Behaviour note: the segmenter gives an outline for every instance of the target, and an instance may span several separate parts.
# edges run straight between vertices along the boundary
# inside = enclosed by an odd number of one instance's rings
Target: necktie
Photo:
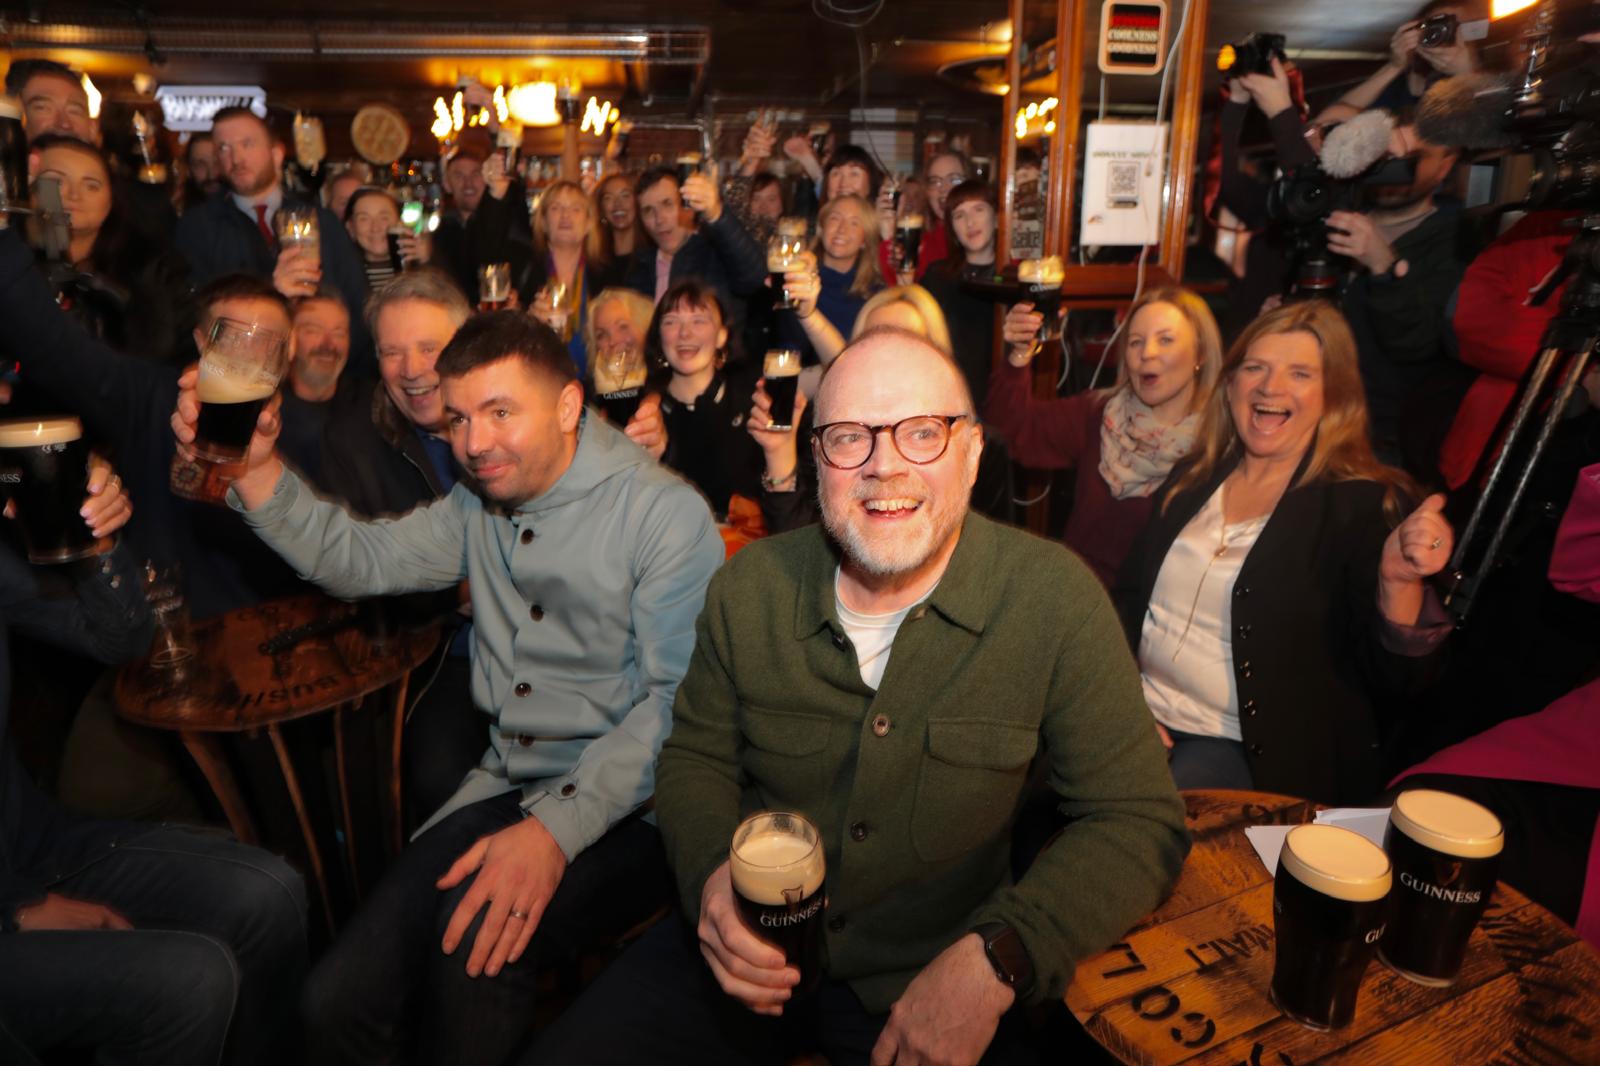
[[[255,204],[253,208],[257,219],[258,227],[269,249],[276,248],[276,236],[267,221],[268,204]]]

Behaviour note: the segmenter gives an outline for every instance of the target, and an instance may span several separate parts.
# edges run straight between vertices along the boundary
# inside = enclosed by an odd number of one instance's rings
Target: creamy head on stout
[[[595,389],[598,394],[605,395],[642,388],[646,381],[647,369],[642,360],[633,359],[620,366],[613,366],[603,359],[594,364],[593,370]]]
[[[899,223],[899,228],[904,229],[920,229],[925,228],[925,219],[923,215],[919,213],[912,213],[904,216]]]
[[[1038,259],[1025,259],[1020,262],[1018,268],[1018,282],[1040,285],[1060,285],[1064,280],[1064,264],[1059,256],[1050,256]]]
[[[779,219],[775,232],[779,235],[803,241],[808,231],[807,221],[803,218],[790,216]]]
[[[1486,858],[1499,854],[1504,844],[1502,824],[1491,812],[1474,802],[1452,794],[1434,790],[1417,789],[1404,792],[1397,799],[1390,817],[1394,827],[1416,842],[1441,853],[1465,859]]]
[[[1334,826],[1310,824],[1295,827],[1285,840],[1279,861],[1301,883],[1331,898],[1352,902],[1367,902],[1384,898],[1390,889],[1391,867],[1384,851],[1359,834]]]
[[[202,404],[235,404],[269,399],[277,389],[276,383],[256,377],[242,378],[220,374],[209,374],[201,373],[196,393]]]
[[[801,352],[793,349],[773,349],[766,353],[763,365],[763,376],[769,379],[798,376],[801,368]]]
[[[24,448],[68,443],[82,438],[82,424],[75,416],[51,419],[0,423],[0,448]]]
[[[735,843],[730,860],[730,871],[735,890],[750,902],[768,906],[783,906],[792,900],[798,902],[815,894],[823,883],[825,872],[824,852],[819,843],[793,833],[774,830],[759,830]]]

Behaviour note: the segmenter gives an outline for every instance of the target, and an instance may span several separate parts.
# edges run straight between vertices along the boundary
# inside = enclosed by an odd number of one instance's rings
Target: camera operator
[[[1350,90],[1316,116],[1311,123],[1321,129],[1346,120],[1371,107],[1394,111],[1416,104],[1429,85],[1442,78],[1476,72],[1480,67],[1476,45],[1463,39],[1462,24],[1483,18],[1483,13],[1466,4],[1443,0],[1430,0],[1415,17],[1398,27],[1390,39],[1390,58],[1368,78]],[[1429,19],[1440,21],[1439,15],[1455,19],[1446,38],[1434,44],[1423,43],[1444,35],[1445,25],[1429,24]]]
[[[1409,124],[1396,124],[1384,156],[1406,163],[1399,181],[1389,184],[1364,183],[1367,211],[1332,211],[1326,219],[1327,250],[1348,259],[1354,269],[1338,299],[1357,339],[1376,452],[1387,462],[1402,465],[1425,481],[1433,481],[1438,447],[1465,386],[1448,354],[1447,303],[1475,249],[1459,208],[1436,201],[1435,194],[1452,172],[1459,153],[1453,148],[1423,143]],[[1272,59],[1272,74],[1251,74],[1229,80],[1230,102],[1222,117],[1223,174],[1220,200],[1251,227],[1265,222],[1267,187],[1243,174],[1237,164],[1238,138],[1245,118],[1240,101],[1253,100],[1268,120],[1281,167],[1287,170],[1317,161],[1294,107],[1288,77],[1281,61]],[[1241,290],[1265,284],[1252,263]],[[1407,429],[1404,443],[1400,440],[1403,411]],[[1240,308],[1254,314],[1259,305]]]

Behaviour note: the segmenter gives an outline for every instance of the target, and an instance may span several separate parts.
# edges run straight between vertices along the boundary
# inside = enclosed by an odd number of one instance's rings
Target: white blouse
[[[1221,486],[1179,534],[1163,560],[1142,628],[1139,657],[1144,694],[1155,719],[1169,728],[1193,734],[1241,740],[1231,645],[1231,607],[1233,586],[1245,559],[1270,515],[1224,526]]]

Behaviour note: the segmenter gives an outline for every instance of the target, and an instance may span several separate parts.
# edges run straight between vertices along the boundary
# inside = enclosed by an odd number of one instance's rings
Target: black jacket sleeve
[[[743,297],[763,287],[767,276],[765,252],[754,240],[730,210],[724,209],[715,223],[702,222],[700,231],[724,267],[730,292]]]

